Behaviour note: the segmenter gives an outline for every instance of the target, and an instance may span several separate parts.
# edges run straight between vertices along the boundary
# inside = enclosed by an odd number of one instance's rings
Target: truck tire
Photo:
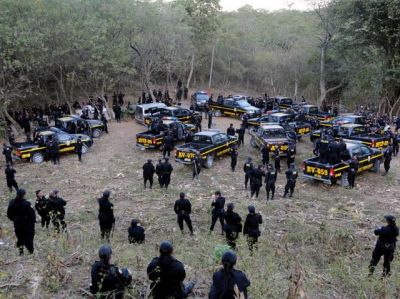
[[[213,155],[209,155],[208,157],[207,155],[206,161],[204,163],[204,167],[208,169],[212,168],[214,160],[214,156]]]
[[[83,144],[82,147],[82,154],[85,154],[89,151],[89,147],[85,144]]]
[[[372,170],[374,173],[378,173],[380,168],[381,161],[379,160],[375,160],[374,165]]]
[[[102,132],[102,130],[98,129],[94,129],[92,132],[92,137],[95,138],[99,138],[101,136]]]
[[[250,144],[253,148],[257,148],[257,145],[254,138],[251,138],[250,143]]]
[[[32,162],[36,164],[40,164],[44,161],[44,157],[42,153],[35,153],[34,155],[33,153],[32,159],[31,157]]]
[[[343,172],[341,178],[340,185],[343,187],[347,187],[349,185],[348,178],[348,174],[347,172]]]
[[[214,110],[214,116],[218,117],[222,116],[222,114],[220,110],[216,110],[215,112]]]

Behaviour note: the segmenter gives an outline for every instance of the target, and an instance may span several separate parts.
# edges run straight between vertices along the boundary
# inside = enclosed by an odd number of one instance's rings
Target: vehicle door
[[[224,107],[223,111],[224,113],[229,115],[233,115],[235,114],[234,111],[234,101],[231,99],[227,99],[225,100],[224,101]]]
[[[258,147],[260,147],[260,148],[264,146],[263,136],[265,132],[264,133],[264,129],[260,127],[261,128],[258,128],[254,136],[255,136],[255,141]]]
[[[178,109],[180,110],[179,113],[180,113],[179,120],[186,123],[190,122],[192,117],[192,112],[190,110],[186,109]]]
[[[373,154],[373,149],[372,151],[369,147],[362,145],[360,149],[361,150],[362,160],[362,164],[363,170],[367,170],[372,169],[373,165],[374,165]]]
[[[216,156],[220,156],[228,152],[229,152],[230,148],[229,145],[229,141],[230,141],[228,136],[222,133],[213,136],[213,142],[216,149],[215,151],[216,155]]]
[[[176,127],[176,137],[178,141],[183,141],[185,138],[186,133],[186,129],[184,125],[181,123],[175,123]]]
[[[56,135],[56,140],[58,144],[60,154],[61,153],[66,152],[70,152],[75,150],[75,145],[74,138],[71,136],[67,134],[63,134],[61,133]]]

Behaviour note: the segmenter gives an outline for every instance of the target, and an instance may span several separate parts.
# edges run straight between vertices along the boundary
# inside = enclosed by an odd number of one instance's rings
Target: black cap
[[[134,219],[132,219],[131,222],[131,226],[137,226],[138,222],[138,220]]]
[[[221,192],[220,191],[216,191],[215,194],[217,196],[221,196]]]
[[[236,264],[237,258],[236,254],[233,251],[229,250],[225,252],[222,257],[222,263],[226,263],[227,262],[231,264],[232,266]]]
[[[26,195],[26,193],[25,189],[20,188],[20,190],[19,188],[16,192],[16,196],[21,198]]]
[[[104,245],[100,247],[99,252],[99,257],[100,259],[104,259],[108,258],[107,259],[112,255],[112,251],[111,247],[107,245]]]
[[[183,192],[180,193],[180,198],[183,199],[185,198],[185,193]]]
[[[111,191],[107,189],[103,191],[103,196],[105,197],[109,197],[111,193]]]
[[[159,249],[161,254],[163,254],[167,255],[172,253],[173,249],[172,243],[169,241],[163,241],[160,245],[160,249]]]
[[[248,206],[248,209],[249,213],[255,213],[255,207],[253,205],[249,205],[251,206]]]
[[[396,222],[396,218],[392,215],[385,215],[384,217],[387,222],[392,223]]]
[[[150,159],[148,159],[147,162],[150,163],[153,161]]]
[[[233,210],[234,208],[234,204],[233,203],[229,203],[227,206],[228,211],[229,210]]]
[[[35,193],[37,195],[41,192],[40,188],[39,190],[36,190]]]

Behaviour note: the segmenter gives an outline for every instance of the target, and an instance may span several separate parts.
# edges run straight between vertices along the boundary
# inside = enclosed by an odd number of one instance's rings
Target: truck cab
[[[249,134],[253,137],[251,137],[250,143],[252,147],[262,149],[266,144],[272,152],[279,148],[280,156],[287,156],[289,150],[289,146],[293,146],[295,150],[295,145],[289,138],[287,133],[283,127],[277,124],[262,124],[259,128]]]

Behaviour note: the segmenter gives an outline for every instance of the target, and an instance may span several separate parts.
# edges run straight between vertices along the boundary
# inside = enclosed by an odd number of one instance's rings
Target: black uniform
[[[325,163],[328,161],[329,153],[329,147],[330,141],[329,139],[324,137],[325,138],[321,138],[317,143],[317,147],[319,154],[319,160],[321,163]]]
[[[231,160],[231,169],[234,173],[237,164],[238,152],[236,149],[232,148],[230,152]]]
[[[279,154],[277,153],[275,153],[274,158],[274,166],[277,172],[280,173],[281,169],[280,162],[281,162],[281,158]]]
[[[284,196],[285,198],[289,192],[290,191],[289,197],[293,197],[291,196],[293,195],[296,183],[296,180],[298,176],[297,170],[292,169],[288,169],[286,172],[287,184],[286,182]]]
[[[250,178],[253,171],[253,167],[254,169],[252,162],[248,161],[244,164],[244,169],[243,167],[245,174],[245,189],[247,189],[248,182]]]
[[[384,152],[384,169],[387,174],[390,168],[390,164],[392,159],[393,151],[392,147],[391,145],[387,147]]]
[[[113,204],[109,201],[108,197],[103,196],[103,197],[98,199],[99,207],[99,212],[98,216],[101,233],[101,237],[102,239],[106,238],[108,240],[110,239],[110,235],[115,223],[115,219],[113,209]]]
[[[3,148],[3,152],[2,152],[5,157],[6,163],[7,164],[11,164],[9,165],[13,166],[12,153],[12,149],[8,146],[4,146]]]
[[[161,187],[165,187],[167,189],[170,183],[171,175],[173,168],[171,164],[167,161],[163,163],[161,169],[161,179],[162,183]]]
[[[352,159],[350,163],[349,162],[348,177],[348,181],[350,189],[355,187],[355,181],[359,166],[359,163],[357,159]]]
[[[243,125],[238,129],[237,128],[236,132],[238,135],[238,145],[239,147],[242,143],[244,146],[244,139],[245,131],[245,127]]]
[[[295,161],[295,151],[293,147],[291,146],[290,146],[288,151],[287,162],[287,167],[290,168],[290,165],[294,163]]]
[[[78,160],[81,161],[82,161],[82,150],[83,144],[81,139],[78,139],[77,142],[76,147],[76,151],[78,156]]]
[[[162,166],[163,164],[160,160],[159,163],[156,165],[155,172],[158,177],[158,181],[160,185],[161,189],[163,187],[162,180],[162,175],[161,170],[162,172]]]
[[[208,113],[208,128],[209,130],[212,126],[213,111],[211,110],[209,110]]]
[[[224,268],[213,274],[213,280],[208,299],[233,299],[237,298],[237,294],[235,294],[235,286],[238,288],[239,292],[244,294],[244,299],[248,299],[247,293],[247,289],[250,285],[250,282],[244,273],[238,270],[234,269],[229,269],[227,274]]]
[[[175,299],[183,299],[184,297],[183,284],[186,274],[183,264],[170,255],[162,256],[153,259],[150,263],[147,268],[147,273],[149,278],[152,282],[151,286],[152,292],[152,297],[155,299],[165,299],[171,297]]]
[[[271,198],[272,201],[274,198],[275,190],[275,186],[277,178],[277,171],[274,169],[269,169],[266,174],[265,176],[265,180],[267,197],[267,202],[269,199],[270,191],[272,195]]]
[[[254,246],[258,241],[258,237],[259,237],[261,233],[259,227],[260,224],[262,224],[262,217],[260,214],[256,213],[249,213],[246,218],[244,226],[243,233],[245,235],[247,235],[247,240],[250,252],[251,251],[252,251]]]
[[[375,235],[379,236],[375,248],[373,252],[372,257],[369,268],[371,273],[373,273],[375,268],[379,261],[382,255],[384,256],[383,270],[383,274],[386,275],[390,274],[390,264],[392,260],[393,262],[394,253],[396,246],[397,237],[399,234],[399,229],[395,223],[391,223],[386,226],[375,230],[374,233]]]
[[[34,251],[34,247],[33,243],[35,231],[35,225],[36,219],[35,212],[31,205],[28,201],[23,198],[16,198],[11,200],[8,207],[7,214],[8,218],[14,223],[14,228],[17,241],[16,245],[19,249],[20,254],[22,255],[25,246],[31,255]]]
[[[54,140],[50,142],[50,147],[49,145],[50,154],[54,165],[55,164],[60,164],[59,154],[59,150],[58,143]]]
[[[269,159],[270,151],[268,146],[264,146],[261,151],[262,156],[262,160],[263,166],[267,166],[265,165],[269,164]]]
[[[235,132],[236,132],[234,128],[230,126],[227,130],[227,135],[230,136],[235,136]]]
[[[14,190],[11,188],[15,188],[16,192],[19,188],[18,185],[15,179],[15,176],[16,170],[7,166],[5,170],[6,180],[7,186],[9,189],[11,193]]]
[[[143,227],[138,225],[136,224],[138,223],[132,223],[128,230],[129,239],[129,243],[138,243],[140,244],[144,242],[145,240],[145,231]]]
[[[149,161],[145,163],[142,168],[143,168],[143,174],[144,184],[144,188],[146,188],[146,184],[148,180],[150,184],[150,189],[152,188],[153,182],[153,176],[155,172],[155,168],[151,161]]]
[[[222,230],[224,226],[224,219],[225,209],[224,211],[225,203],[225,198],[221,196],[216,199],[216,200],[212,202],[211,206],[213,207],[212,214],[212,221],[210,229],[210,231],[214,231],[213,230],[218,219],[219,219],[221,226]]]
[[[48,201],[45,196],[41,196],[43,197],[37,197],[35,205],[35,208],[41,218],[41,226],[44,227],[48,228],[50,221],[50,214]]]
[[[255,193],[256,197],[257,198],[258,198],[259,192],[262,185],[262,176],[264,175],[263,171],[259,168],[254,168],[251,175],[251,196],[252,198]]]
[[[60,231],[60,225],[62,229],[63,231],[67,226],[65,222],[65,211],[66,201],[56,195],[54,196],[50,195],[49,197],[48,204],[52,223],[58,232]]]
[[[339,159],[342,160],[344,160],[348,154],[347,151],[346,143],[342,140],[340,140],[338,144],[337,143],[338,149]]]
[[[392,138],[393,152],[393,156],[397,156],[397,155],[399,151],[399,142],[397,138],[398,138],[398,135],[396,134],[394,134]]]
[[[164,140],[163,153],[163,155],[164,159],[166,155],[169,157],[170,157],[170,152],[173,150],[174,146],[173,140],[172,136],[168,135],[169,136],[166,136]]]
[[[224,231],[226,235],[227,244],[233,249],[237,248],[236,247],[236,241],[238,237],[240,232],[242,232],[242,225],[241,221],[242,221],[241,217],[237,213],[232,210],[228,210],[225,214],[225,220]]]
[[[196,156],[194,159],[192,167],[192,169],[193,181],[196,178],[198,178],[201,171],[201,168],[202,160],[201,156]]]
[[[123,277],[120,269],[114,265],[107,263],[103,261],[96,261],[93,265],[91,271],[91,278],[92,282],[90,288],[90,292],[94,295],[96,295],[96,298],[105,299],[111,298],[120,299],[124,298],[124,290],[127,283],[125,277]]]
[[[189,200],[181,198],[176,201],[174,206],[174,210],[177,216],[177,221],[180,229],[183,233],[183,222],[186,222],[190,232],[193,234],[193,230],[192,223],[190,216],[191,212],[191,204]]]

